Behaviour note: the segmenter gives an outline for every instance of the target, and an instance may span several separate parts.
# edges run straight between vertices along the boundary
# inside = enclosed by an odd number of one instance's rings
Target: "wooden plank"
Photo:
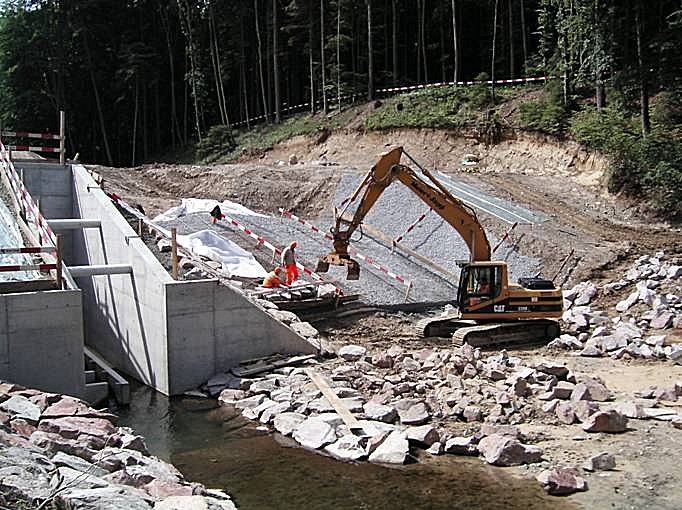
[[[38,279],[34,280],[0,282],[0,294],[31,292],[53,290],[57,289],[56,282],[53,280]]]
[[[356,419],[344,405],[340,398],[337,396],[323,378],[312,369],[310,368],[303,370],[311,379],[320,390],[324,396],[334,408],[351,431],[354,430],[363,430],[363,428]]]
[[[298,364],[306,360],[317,357],[314,353],[309,355],[302,355],[270,362],[258,362],[253,364],[253,366],[237,367],[231,369],[231,372],[238,377],[248,377],[279,368]]]

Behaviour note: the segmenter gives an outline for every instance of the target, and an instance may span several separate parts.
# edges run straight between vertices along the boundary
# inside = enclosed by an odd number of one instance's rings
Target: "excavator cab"
[[[483,262],[485,263],[472,263],[464,265],[461,270],[458,294],[458,305],[460,310],[470,309],[486,302],[493,300],[499,296],[502,291],[506,277],[506,265],[497,263]]]

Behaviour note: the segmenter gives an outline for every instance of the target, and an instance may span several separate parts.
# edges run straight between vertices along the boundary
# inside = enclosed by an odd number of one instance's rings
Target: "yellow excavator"
[[[468,343],[473,346],[487,346],[505,343],[520,343],[551,340],[559,335],[560,331],[557,320],[562,316],[563,308],[562,292],[552,281],[540,278],[521,278],[518,283],[509,283],[507,263],[500,261],[492,261],[490,244],[474,210],[455,197],[426,169],[422,167],[400,147],[395,147],[381,155],[379,160],[369,171],[351,197],[344,201],[345,206],[342,211],[335,211],[335,224],[332,228],[333,250],[318,260],[317,272],[327,272],[330,264],[347,266],[349,280],[357,280],[359,276],[359,263],[351,258],[348,250],[352,235],[362,225],[362,221],[387,187],[395,181],[400,182],[427,204],[460,234],[469,249],[470,260],[459,263],[461,270],[456,303],[458,311],[454,315],[424,319],[417,324],[418,332],[424,336],[451,336],[456,344]],[[360,197],[356,211],[351,219],[344,218],[344,211]],[[420,173],[399,162],[404,153],[419,168]]]

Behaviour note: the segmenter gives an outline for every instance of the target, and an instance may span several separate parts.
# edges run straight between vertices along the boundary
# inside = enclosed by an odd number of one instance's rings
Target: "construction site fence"
[[[400,93],[427,89],[458,86],[456,87],[462,87],[478,85],[493,85],[500,86],[517,85],[533,83],[544,83],[550,78],[545,76],[512,79],[479,81],[436,82],[436,83],[379,88],[375,90],[375,95],[379,95],[385,97]],[[361,100],[366,100],[366,95],[358,93],[327,98],[327,105],[354,104]],[[283,114],[290,114],[307,110],[311,108],[311,102],[306,102],[295,105],[286,106],[279,111]],[[249,125],[252,123],[256,124],[268,120],[268,116],[264,115],[260,115],[232,124],[235,128]],[[322,109],[324,105],[322,100],[318,100],[314,102],[316,110]],[[271,118],[275,115],[272,111],[269,116]]]
[[[65,164],[65,112],[60,110],[59,119],[59,134],[45,133],[35,133],[24,131],[20,131],[0,130],[0,140],[9,138],[15,140],[15,144],[9,144],[4,147],[8,151],[20,151],[31,152],[56,153],[60,153],[60,164]],[[17,144],[17,140],[36,139],[47,141],[59,141],[59,147],[43,145]]]

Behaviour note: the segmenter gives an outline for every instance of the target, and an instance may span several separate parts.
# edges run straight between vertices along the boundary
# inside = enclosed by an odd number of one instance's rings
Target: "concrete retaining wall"
[[[212,375],[231,368],[243,360],[265,356],[274,353],[315,353],[316,348],[233,289],[219,284],[216,280],[174,282],[166,285],[166,314],[168,322],[168,354],[169,372],[174,375],[170,390],[171,394],[179,393],[187,389],[196,387]]]
[[[86,341],[113,365],[165,394],[171,395],[190,390],[217,373],[226,371],[241,360],[276,353],[314,352],[314,347],[233,289],[218,285],[217,280],[174,281],[102,191],[82,166],[76,164],[73,168],[74,212],[76,217],[101,219],[102,229],[85,229],[74,234],[74,257],[67,265],[108,264],[131,264],[134,274],[79,278],[78,283],[84,292]]]
[[[85,382],[83,352],[83,321],[81,299],[81,293],[78,289],[68,291],[48,291],[8,294],[0,294],[0,379],[51,392],[73,395],[81,398],[85,396]]]
[[[34,200],[38,201],[43,215],[48,219],[61,219],[73,217],[72,175],[70,166],[65,166],[53,163],[17,161],[14,168],[23,176],[24,183]],[[68,260],[72,254],[72,236],[70,231],[62,234],[62,256]]]

